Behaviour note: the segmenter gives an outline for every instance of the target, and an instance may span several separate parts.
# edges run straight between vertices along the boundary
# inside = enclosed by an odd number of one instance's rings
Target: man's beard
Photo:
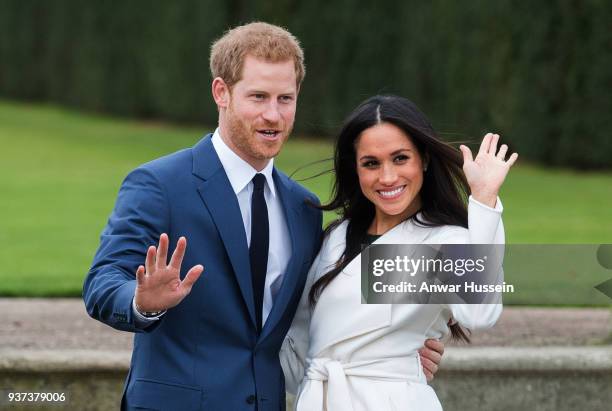
[[[267,145],[257,134],[256,128],[252,128],[243,121],[239,119],[230,106],[227,111],[228,137],[238,150],[250,157],[260,160],[267,160],[276,156],[280,151],[284,142],[293,129],[284,130],[284,122],[280,122],[274,125],[262,125],[260,129],[270,128],[283,130],[278,141]]]

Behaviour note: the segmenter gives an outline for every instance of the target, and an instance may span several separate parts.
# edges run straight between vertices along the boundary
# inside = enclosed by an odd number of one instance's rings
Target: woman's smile
[[[397,187],[389,189],[383,189],[375,191],[380,195],[381,199],[382,198],[385,200],[394,200],[400,197],[403,192],[405,191],[406,185],[402,185]]]

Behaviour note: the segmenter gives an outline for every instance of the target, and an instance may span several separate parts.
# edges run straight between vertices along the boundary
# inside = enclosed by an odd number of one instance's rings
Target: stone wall
[[[446,411],[462,410],[511,411],[541,410],[545,411],[604,410],[612,403],[612,346],[598,347],[492,348],[449,348],[444,356],[443,364],[433,384]],[[130,352],[82,350],[40,350],[34,351],[0,349],[0,409],[31,410],[107,410],[118,409],[124,379],[128,369]],[[7,392],[37,392],[66,393],[66,399],[64,403],[44,406],[39,403],[35,408],[31,403],[7,404]]]

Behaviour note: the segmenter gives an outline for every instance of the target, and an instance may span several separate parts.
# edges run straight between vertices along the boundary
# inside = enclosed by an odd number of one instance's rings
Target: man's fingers
[[[444,344],[437,340],[431,339],[425,340],[425,346],[419,350],[419,354],[421,362],[423,369],[428,381],[430,381],[433,379],[433,375],[437,372],[439,363],[440,364],[444,350]]]
[[[180,269],[185,252],[186,246],[186,237],[180,237],[177,243],[176,249],[174,251],[169,265],[173,268],[180,270]]]
[[[434,378],[433,374],[432,374],[428,371],[424,369],[425,370],[423,370],[426,377],[427,382],[431,382]]]
[[[460,145],[460,151],[461,151],[463,155],[464,165],[467,163],[473,162],[473,158],[471,150],[466,146],[464,145]]]
[[[166,233],[162,233],[160,236],[156,259],[156,265],[157,269],[166,269],[167,260],[168,246],[169,241],[168,237]]]
[[[145,278],[145,270],[144,266],[140,265],[137,270],[136,273],[137,284],[141,284],[144,282]]]
[[[438,352],[428,348],[423,348],[419,350],[419,354],[420,354],[422,358],[425,358],[437,365],[439,365],[441,361],[442,357],[442,355]]]
[[[201,265],[196,265],[190,269],[181,283],[181,287],[187,288],[190,291],[194,283],[197,281],[204,269],[205,268]]]
[[[431,361],[425,357],[421,356],[420,358],[421,360],[421,364],[423,368],[424,371],[429,372],[433,375],[438,371],[438,365]]]
[[[493,133],[487,133],[484,137],[481,143],[479,150],[478,155],[482,155],[487,153],[489,150],[492,134]]]
[[[511,167],[515,163],[518,158],[518,154],[517,153],[513,153],[510,157],[507,162],[508,166]]]
[[[506,152],[507,154],[508,147],[506,144],[502,144],[499,151],[496,157],[502,160],[505,160]]]
[[[145,263],[146,270],[147,274],[151,274],[155,271],[156,251],[156,247],[154,246],[150,246],[147,251]]]
[[[492,134],[489,150],[488,153],[494,156],[495,156],[497,150],[497,146],[499,139],[499,135],[497,134]]]
[[[436,352],[441,355],[443,355],[444,351],[444,345],[441,341],[433,339],[427,339],[425,342],[425,347],[430,349]]]
[[[423,373],[425,374],[426,378],[427,381],[430,382],[434,379],[434,374],[423,364],[424,360],[422,356],[420,356],[421,365]]]

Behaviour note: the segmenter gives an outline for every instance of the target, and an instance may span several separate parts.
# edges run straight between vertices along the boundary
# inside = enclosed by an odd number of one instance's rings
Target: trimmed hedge
[[[0,97],[55,102],[79,108],[127,116],[215,124],[217,113],[210,95],[209,44],[231,26],[256,19],[286,26],[300,39],[306,52],[307,74],[300,97],[296,129],[303,133],[333,135],[348,112],[365,98],[376,93],[396,93],[412,99],[427,113],[438,129],[447,139],[476,142],[486,130],[498,131],[522,157],[546,164],[585,168],[612,168],[612,140],[607,135],[611,127],[612,44],[608,22],[612,21],[612,3],[605,0],[523,2],[475,0],[465,2],[392,0],[377,4],[368,1],[312,0],[303,3],[293,0],[245,1],[186,0],[179,2],[130,0],[126,2],[57,0],[47,2],[32,0],[3,0],[0,12]]]

